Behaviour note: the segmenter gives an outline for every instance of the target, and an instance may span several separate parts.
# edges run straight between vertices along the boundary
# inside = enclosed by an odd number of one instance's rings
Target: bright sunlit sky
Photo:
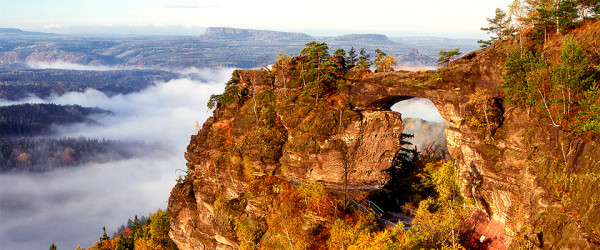
[[[494,16],[494,9],[499,7],[505,10],[512,0],[364,0],[360,1],[322,0],[196,0],[49,0],[0,0],[0,27],[9,28],[18,28],[29,31],[64,33],[113,33],[146,34],[151,33],[195,35],[201,33],[205,27],[215,26],[301,32],[316,36],[332,36],[351,33],[376,33],[391,36],[412,36],[416,35],[441,36],[459,38],[487,38],[487,34],[479,28],[488,25],[485,18]]]

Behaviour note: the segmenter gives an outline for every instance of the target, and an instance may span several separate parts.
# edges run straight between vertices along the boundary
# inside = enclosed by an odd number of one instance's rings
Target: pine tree
[[[138,215],[135,215],[133,225],[131,229],[132,229],[132,234],[134,239],[137,239],[141,237],[142,235],[142,226],[140,225],[140,221],[137,216]]]
[[[348,51],[347,61],[349,69],[350,68],[356,65],[356,64],[358,60],[356,53],[356,51],[354,47],[350,47],[352,48]]]
[[[438,59],[438,65],[443,65],[445,66],[454,59],[462,54],[460,51],[460,47],[447,51],[446,50],[442,50],[438,53],[440,57]]]
[[[357,66],[364,70],[369,69],[369,68],[372,64],[370,60],[370,56],[367,52],[366,54],[365,48],[361,48],[359,53],[359,57],[357,62]]]
[[[557,30],[563,34],[567,31],[573,29],[578,25],[575,21],[579,17],[575,5],[575,3],[570,0],[560,0],[557,4],[557,6],[553,13],[556,19],[557,26]]]
[[[402,133],[399,139],[401,147],[395,154],[390,168],[383,170],[390,175],[390,179],[384,188],[390,191],[390,195],[387,199],[391,198],[402,201],[407,201],[416,189],[417,189],[415,185],[418,185],[419,181],[417,173],[419,167],[418,163],[419,157],[419,153],[416,146],[412,147],[412,143],[407,140],[415,136],[411,134]]]
[[[334,63],[341,69],[346,69],[347,67],[347,59],[346,52],[342,49],[341,48],[336,50],[331,58]]]
[[[105,226],[103,226],[103,234],[101,238],[100,236],[100,243],[102,243],[106,241],[110,240],[110,239],[107,234],[106,231]]]
[[[507,16],[507,14],[499,8],[496,8],[495,13],[495,18],[486,18],[490,25],[489,27],[483,27],[480,29],[488,33],[492,33],[496,35],[496,37],[491,37],[491,39],[487,41],[480,40],[478,43],[482,43],[482,47],[486,47],[490,45],[494,41],[499,39],[504,40],[513,33],[513,29],[510,25],[511,21],[511,18]]]
[[[379,49],[377,49],[375,50],[376,56],[374,60],[374,64],[376,65],[376,70],[379,71],[383,71],[383,67],[381,65],[384,60],[387,56],[388,55]]]

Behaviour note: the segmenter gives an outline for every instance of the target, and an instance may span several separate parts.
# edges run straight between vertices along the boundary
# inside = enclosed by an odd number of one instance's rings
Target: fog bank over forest
[[[1,105],[32,103],[76,104],[87,107],[97,107],[111,111],[114,115],[95,117],[101,126],[81,124],[55,127],[56,137],[75,137],[100,138],[141,142],[135,145],[148,145],[148,149],[140,148],[135,151],[148,151],[140,156],[120,161],[57,169],[42,173],[9,173],[0,175],[0,241],[5,249],[45,249],[53,242],[61,249],[73,249],[78,246],[87,247],[95,242],[102,233],[102,225],[111,233],[135,215],[146,215],[160,208],[166,208],[169,193],[178,175],[184,174],[176,169],[186,169],[183,154],[194,130],[194,123],[197,119],[201,123],[212,114],[206,107],[209,96],[223,91],[224,85],[231,76],[232,69],[187,69],[181,78],[160,82],[137,93],[109,96],[91,88],[83,92],[70,92],[61,96],[53,96],[46,100],[35,97],[17,101],[0,101]]]

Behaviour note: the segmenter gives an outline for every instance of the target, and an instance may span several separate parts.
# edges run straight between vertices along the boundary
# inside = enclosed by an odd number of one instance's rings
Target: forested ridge
[[[89,116],[94,115],[110,115],[111,112],[97,108],[90,108],[74,105],[39,104],[22,104],[18,105],[0,106],[0,137],[28,136],[43,135],[51,134],[51,129],[53,125],[62,125],[78,123],[99,124]]]
[[[417,146],[421,149],[428,147],[439,147],[443,152],[447,151],[447,143],[445,135],[445,130],[448,126],[447,122],[432,122],[418,118],[413,118],[409,117],[407,118],[403,118],[404,129],[404,133],[411,134],[415,136],[409,140],[412,144]]]
[[[94,164],[120,160],[129,158],[136,155],[141,154],[141,150],[136,150],[136,148],[141,148],[145,145],[135,142],[124,142],[112,140],[98,139],[82,138],[63,138],[59,139],[51,138],[0,138],[0,173],[7,172],[23,171],[34,172],[42,172],[61,167],[74,167],[89,164]]]
[[[83,92],[88,89],[95,89],[104,93],[110,96],[118,94],[126,94],[138,92],[152,85],[158,81],[166,81],[178,77],[180,74],[159,70],[139,70],[141,69],[99,71],[89,70],[70,70],[48,69],[24,69],[20,70],[4,69],[0,71],[0,99],[17,100],[34,95],[40,98],[47,98],[53,95],[59,96],[69,92]]]

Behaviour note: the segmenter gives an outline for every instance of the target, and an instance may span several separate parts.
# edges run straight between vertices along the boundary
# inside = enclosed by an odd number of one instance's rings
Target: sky
[[[422,35],[461,38],[487,38],[487,34],[479,29],[487,25],[486,17],[492,17],[497,6],[505,10],[512,0],[427,0],[423,1],[405,0],[374,0],[364,1],[332,0],[293,0],[223,0],[219,1],[197,0],[33,0],[25,1],[0,0],[0,26],[7,28],[18,28],[30,31],[64,33],[127,33],[175,35],[193,35],[202,33],[205,27],[217,26],[297,32],[301,32],[316,36],[332,36],[353,33],[374,33],[387,35],[392,37]]]

